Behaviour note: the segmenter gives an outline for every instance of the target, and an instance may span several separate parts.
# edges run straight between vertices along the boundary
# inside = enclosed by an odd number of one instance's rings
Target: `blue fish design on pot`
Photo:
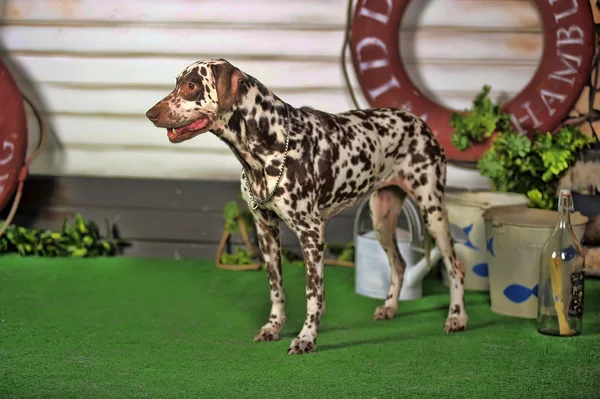
[[[504,295],[511,301],[515,303],[520,303],[524,302],[529,299],[532,295],[536,297],[538,296],[538,286],[537,284],[531,289],[525,286],[518,284],[511,284],[503,291]]]
[[[493,248],[493,239],[495,238],[491,237],[487,242],[487,249],[490,254],[494,257],[495,257],[495,254]]]
[[[470,234],[472,230],[474,225],[473,223],[463,228],[461,228],[455,224],[451,223],[451,234],[455,241],[475,250],[480,250],[471,242]]]
[[[486,263],[480,263],[478,264],[473,266],[472,271],[479,276],[484,277],[488,277],[488,264]]]

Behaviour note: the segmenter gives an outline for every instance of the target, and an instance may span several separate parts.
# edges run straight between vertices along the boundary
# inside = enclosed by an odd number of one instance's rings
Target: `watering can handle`
[[[421,252],[425,255],[425,252],[421,238],[424,234],[422,220],[416,204],[408,195],[403,203],[402,210],[407,218],[411,249]],[[405,273],[405,284],[410,285],[420,282],[431,269],[438,262],[441,257],[438,248],[436,247],[429,252],[430,262],[424,256],[417,264],[407,269]],[[363,211],[369,201],[364,201],[360,206],[354,220],[354,235],[355,243],[358,234],[359,222]],[[429,267],[426,266],[429,262]]]

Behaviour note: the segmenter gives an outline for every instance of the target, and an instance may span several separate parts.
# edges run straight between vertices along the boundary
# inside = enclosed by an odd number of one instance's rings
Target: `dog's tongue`
[[[208,118],[202,118],[195,121],[190,124],[180,128],[174,129],[171,128],[167,129],[167,133],[168,137],[172,137],[177,134],[179,133],[183,133],[187,131],[194,131],[199,130],[203,128],[208,124],[209,120]]]
[[[186,131],[193,131],[201,129],[205,127],[208,123],[208,118],[201,118],[186,126],[177,130],[179,130],[179,132]]]

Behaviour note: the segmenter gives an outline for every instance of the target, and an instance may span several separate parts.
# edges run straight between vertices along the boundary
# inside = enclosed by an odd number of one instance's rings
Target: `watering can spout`
[[[439,250],[437,246],[430,251],[430,263],[428,268],[427,264],[427,260],[426,255],[421,258],[420,261],[413,266],[407,268],[404,277],[403,287],[405,285],[410,287],[417,284],[421,284],[424,278],[437,263],[441,259],[441,255]]]

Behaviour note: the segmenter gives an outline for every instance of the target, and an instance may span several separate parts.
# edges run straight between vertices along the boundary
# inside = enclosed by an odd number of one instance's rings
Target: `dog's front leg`
[[[285,300],[284,296],[282,272],[279,230],[278,221],[265,221],[257,218],[256,225],[259,245],[263,255],[268,275],[270,290],[271,311],[268,322],[263,326],[258,334],[254,337],[254,341],[274,341],[279,339],[280,332],[286,320],[285,313]]]
[[[323,262],[324,240],[324,221],[319,217],[313,217],[306,226],[296,226],[296,233],[299,239],[301,245],[306,267],[306,286],[307,316],[303,328],[297,337],[292,341],[288,351],[289,354],[299,354],[313,352],[316,350],[318,328],[325,309],[324,295]]]

